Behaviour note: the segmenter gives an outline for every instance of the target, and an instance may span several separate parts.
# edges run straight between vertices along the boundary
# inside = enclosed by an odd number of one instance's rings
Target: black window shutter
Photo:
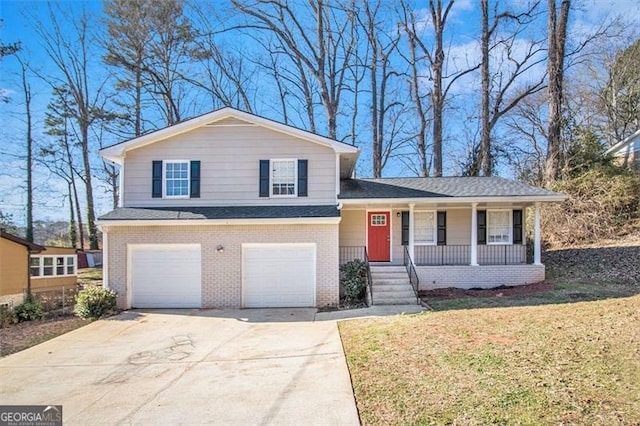
[[[308,160],[298,160],[298,196],[303,197],[308,197]]]
[[[406,245],[405,246],[409,244],[409,213],[408,211],[405,211],[401,212],[401,229],[402,241],[402,245]]]
[[[260,160],[259,165],[259,197],[269,197],[269,191],[270,169],[270,160]]]
[[[486,234],[487,223],[486,222],[486,211],[480,211],[480,209],[477,213],[477,244],[482,244],[482,245],[486,244],[487,235]]]
[[[152,198],[161,198],[162,196],[162,166],[162,161],[157,161],[153,160],[152,163]]]
[[[446,245],[446,211],[437,211],[437,245]]]
[[[523,214],[522,210],[513,210],[513,244],[523,244]]]
[[[190,198],[200,198],[200,161],[195,160],[190,162]]]

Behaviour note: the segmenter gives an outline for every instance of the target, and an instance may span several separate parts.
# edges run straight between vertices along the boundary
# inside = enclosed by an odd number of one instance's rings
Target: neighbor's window
[[[41,275],[40,271],[41,263],[41,259],[38,257],[31,257],[30,260],[30,272],[31,276],[39,276]]]
[[[71,276],[76,275],[76,268],[77,260],[76,256],[55,256],[33,255],[30,258],[30,273],[32,277],[44,277],[67,276]]]
[[[75,270],[75,257],[73,256],[68,256],[66,259],[67,276],[68,275],[73,275],[76,273]]]
[[[435,220],[436,214],[432,211],[414,211],[414,244],[435,244],[436,228],[436,224]]]
[[[54,274],[54,269],[53,265],[54,259],[53,257],[44,257],[43,260],[43,276],[53,276]]]
[[[296,196],[296,159],[286,160],[271,160],[271,168],[272,196]]]
[[[168,197],[189,197],[189,161],[165,161],[164,166],[165,171],[164,174],[165,182],[164,180],[165,196]]]
[[[487,244],[507,244],[511,243],[511,232],[512,228],[511,223],[511,210],[487,210]]]

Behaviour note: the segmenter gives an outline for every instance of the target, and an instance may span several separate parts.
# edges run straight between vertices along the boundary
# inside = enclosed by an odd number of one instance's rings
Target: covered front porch
[[[420,202],[377,204],[350,204],[342,207],[339,234],[341,263],[354,259],[366,259],[379,265],[404,265],[418,289],[423,290],[446,287],[471,288],[489,288],[505,285],[520,285],[542,281],[545,277],[545,269],[541,261],[540,203],[508,202],[497,202],[445,203],[427,203]],[[527,238],[527,221],[534,234],[529,242]]]

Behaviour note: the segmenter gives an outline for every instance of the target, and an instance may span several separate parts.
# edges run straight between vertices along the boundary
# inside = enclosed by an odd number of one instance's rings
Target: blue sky
[[[15,58],[7,57],[0,64],[0,90],[11,99],[9,103],[0,104],[0,187],[0,210],[13,214],[15,221],[21,224],[24,220],[24,193],[23,184],[26,174],[23,167],[24,109],[19,83],[18,64]],[[0,0],[0,16],[3,21],[0,37],[3,43],[19,41],[23,48],[22,54],[38,72],[46,75],[53,67],[48,61],[33,27],[33,16],[47,24],[48,20],[47,3],[39,1]],[[479,0],[457,0],[453,6],[447,42],[453,56],[460,58],[474,58],[478,56],[477,37],[479,25],[478,6]],[[640,10],[636,0],[585,0],[580,3],[573,1],[578,7],[572,18],[572,31],[579,33],[591,31],[605,18],[620,14],[630,22],[640,23]],[[66,219],[68,209],[65,198],[66,184],[54,178],[39,166],[36,176],[36,194],[35,219]],[[446,116],[445,123],[450,139],[464,139],[469,129],[462,130],[462,122],[472,115],[477,101],[477,75],[471,75],[459,84],[452,93],[461,100],[459,108]],[[36,139],[43,139],[43,114],[52,88],[31,74],[32,91],[34,100],[33,111],[36,120],[34,124]],[[102,12],[102,3],[98,1],[55,1],[58,6],[77,14],[82,8],[99,19]],[[109,201],[100,184],[96,182],[96,208],[99,215],[109,210]],[[278,120],[265,97],[257,112]],[[408,173],[400,163],[389,165],[386,175]],[[539,25],[531,29],[530,37],[535,37],[536,30],[543,34],[546,17],[542,17]],[[370,168],[367,164],[369,153],[365,149],[362,155],[364,160],[361,175],[366,175]],[[544,64],[531,71],[531,79],[544,72]],[[450,159],[444,158],[451,172],[453,165]],[[499,173],[508,175],[508,169],[501,169]],[[512,3],[522,3],[526,0],[511,0]],[[195,108],[194,114],[204,110]],[[453,151],[452,155],[459,155],[459,151]],[[101,68],[95,72],[104,72]]]

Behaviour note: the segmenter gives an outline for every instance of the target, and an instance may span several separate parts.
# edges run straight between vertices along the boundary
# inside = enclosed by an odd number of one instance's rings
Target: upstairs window
[[[297,183],[297,161],[294,159],[289,159],[285,160],[271,160],[271,196],[290,197],[295,197],[297,194],[296,181]]]
[[[170,198],[188,198],[190,193],[189,188],[190,177],[189,176],[189,161],[164,161],[164,179],[165,197]]]

